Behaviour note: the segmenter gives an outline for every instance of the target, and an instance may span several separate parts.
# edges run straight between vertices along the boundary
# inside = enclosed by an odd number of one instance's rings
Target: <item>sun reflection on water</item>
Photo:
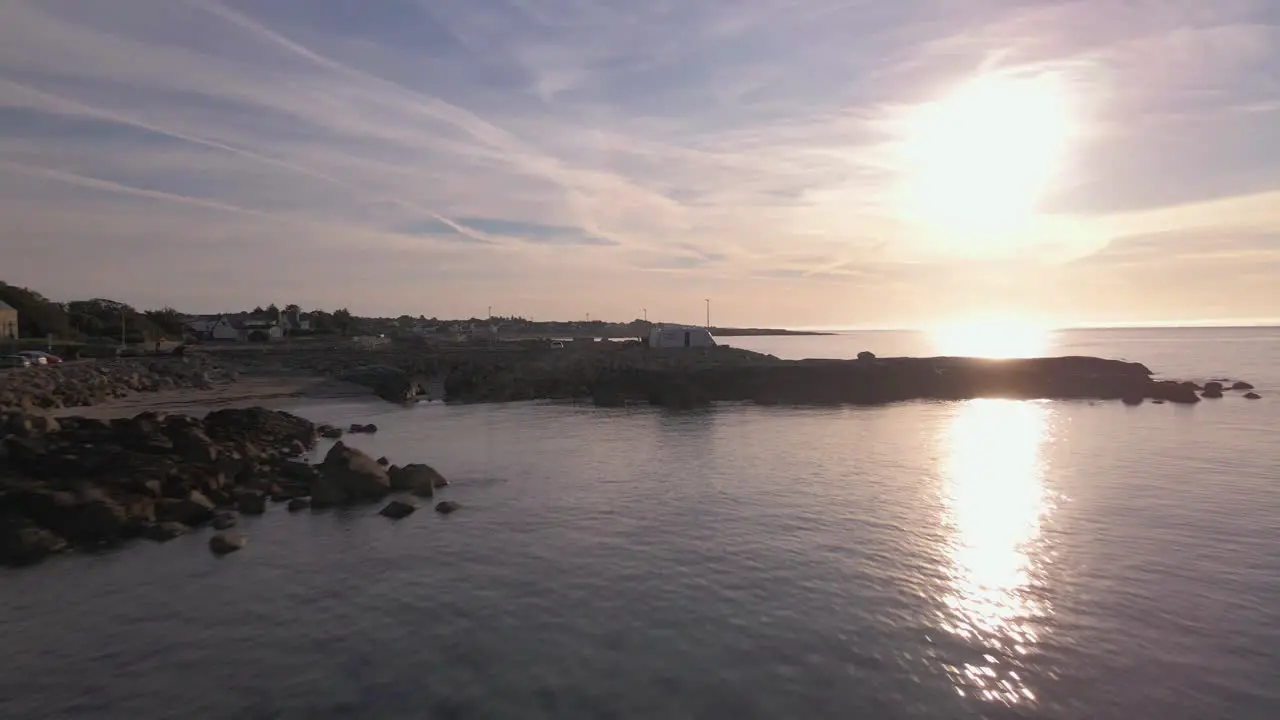
[[[1023,657],[1040,641],[1037,629],[1051,611],[1046,602],[1034,596],[1036,570],[1046,561],[1036,547],[1042,520],[1052,509],[1044,488],[1041,449],[1047,430],[1051,406],[1041,403],[1001,400],[974,400],[960,406],[941,442],[947,524],[952,534],[948,572],[949,588],[943,598],[942,628],[981,650],[981,659],[947,667],[958,692],[1009,705],[1036,701],[1035,695],[1020,672]]]

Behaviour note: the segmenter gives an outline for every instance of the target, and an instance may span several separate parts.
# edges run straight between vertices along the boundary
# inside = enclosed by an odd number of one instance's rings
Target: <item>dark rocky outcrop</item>
[[[448,515],[460,509],[461,505],[453,501],[442,501],[436,504],[435,509],[437,513]]]
[[[372,434],[378,432],[378,427],[374,424],[353,424],[348,428],[348,432],[354,434]]]
[[[380,510],[379,515],[393,519],[401,519],[411,514],[416,511],[417,507],[413,502],[401,499],[393,500]]]
[[[1247,382],[1242,381],[1238,381],[1233,383],[1231,387],[1232,390],[1251,390],[1255,389],[1253,385]]]
[[[1261,399],[1261,395],[1255,392],[1248,392],[1243,395],[1244,399],[1254,400]]]
[[[268,500],[287,503],[292,513],[311,506],[322,507],[380,500],[392,491],[388,469],[360,451],[338,441],[317,467],[296,458],[315,444],[317,428],[308,420],[285,413],[250,407],[244,410],[219,410],[202,418],[151,413],[106,422],[73,416],[51,423],[26,413],[0,413],[0,428],[9,434],[0,439],[0,563],[27,564],[64,549],[99,547],[139,536],[164,542],[205,524],[224,531],[236,524],[237,512],[248,515],[264,513]],[[415,465],[397,469],[399,486],[409,492],[428,494],[445,480],[427,465]]]

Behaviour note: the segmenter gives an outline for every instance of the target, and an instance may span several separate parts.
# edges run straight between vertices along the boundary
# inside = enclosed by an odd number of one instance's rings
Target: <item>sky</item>
[[[1280,5],[1271,0],[653,0],[0,0],[0,280],[31,287],[55,299],[105,296],[143,306],[209,312],[288,303],[375,315],[582,317],[701,322],[710,298],[713,322],[724,325],[900,327],[1008,316],[1058,323],[1280,319]]]

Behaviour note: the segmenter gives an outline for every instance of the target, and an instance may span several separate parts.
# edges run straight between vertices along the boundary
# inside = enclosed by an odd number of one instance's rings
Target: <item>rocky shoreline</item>
[[[1249,383],[1214,381],[1199,383],[1155,380],[1149,368],[1137,363],[1086,357],[992,360],[972,358],[877,358],[865,352],[858,360],[785,360],[732,347],[653,349],[635,343],[603,342],[562,349],[535,347],[427,347],[395,343],[372,349],[352,343],[309,343],[188,349],[184,354],[132,360],[87,361],[0,373],[0,411],[49,412],[70,407],[95,405],[140,393],[240,388],[257,391],[238,379],[268,382],[263,399],[288,394],[288,387],[270,387],[270,378],[310,378],[368,390],[386,401],[400,403],[437,399],[460,403],[503,402],[545,399],[582,401],[610,407],[642,403],[673,408],[699,407],[711,402],[751,400],[761,404],[823,405],[836,403],[875,404],[920,399],[961,399],[983,397],[1122,400],[1132,405],[1147,401],[1187,404],[1224,397],[1231,390],[1253,391]],[[1251,391],[1243,397],[1258,399]]]
[[[159,355],[136,359],[86,360],[0,372],[0,410],[17,410],[25,412],[52,411],[63,408],[92,406],[137,393],[190,389],[206,390],[231,383],[239,378],[240,373],[199,354]]]
[[[20,413],[0,414],[0,557],[0,565],[29,565],[63,551],[99,549],[136,539],[164,542],[206,525],[220,532],[210,539],[210,551],[221,555],[244,548],[247,538],[233,530],[238,515],[259,515],[276,503],[293,512],[375,502],[400,494],[381,513],[389,518],[403,518],[418,508],[415,498],[432,498],[448,481],[425,464],[394,465],[337,441],[318,465],[298,459],[316,446],[317,438],[341,433],[289,413],[252,408],[216,410],[203,418],[148,413],[109,422],[79,417],[56,420],[45,415]],[[435,506],[440,513],[454,512],[458,504],[445,501]],[[360,432],[377,431],[371,426],[360,426]]]

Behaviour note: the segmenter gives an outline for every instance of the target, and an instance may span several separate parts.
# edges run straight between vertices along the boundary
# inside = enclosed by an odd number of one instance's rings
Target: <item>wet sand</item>
[[[236,381],[207,390],[185,389],[157,392],[141,392],[92,406],[60,408],[53,413],[58,417],[77,416],[104,419],[133,416],[146,411],[173,413],[204,413],[213,409],[249,407],[291,398],[302,399],[336,399],[373,397],[369,388],[351,383],[313,376],[296,375],[246,376]]]

